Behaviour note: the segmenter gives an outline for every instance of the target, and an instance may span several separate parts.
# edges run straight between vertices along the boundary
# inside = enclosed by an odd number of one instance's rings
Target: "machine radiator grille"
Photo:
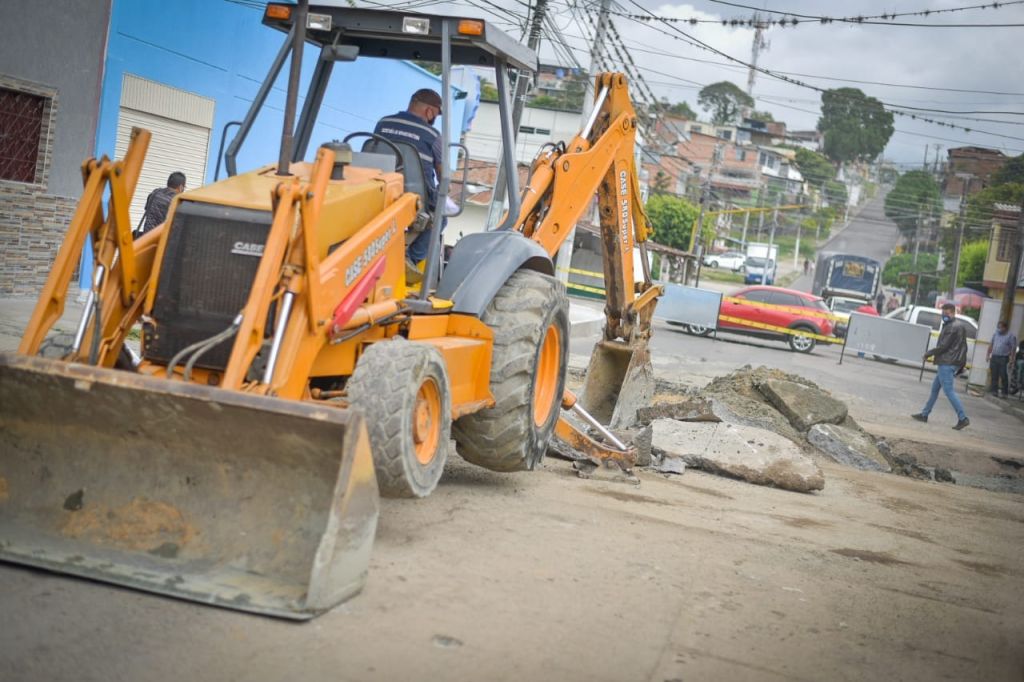
[[[153,312],[155,327],[147,332],[145,340],[145,358],[165,364],[183,348],[214,335],[228,327],[247,302],[273,216],[269,212],[182,201],[177,208],[161,266]],[[205,353],[196,366],[219,370],[225,369],[234,341],[232,337]]]

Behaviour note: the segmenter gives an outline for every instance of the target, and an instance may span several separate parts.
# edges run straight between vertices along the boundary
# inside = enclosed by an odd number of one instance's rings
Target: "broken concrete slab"
[[[656,419],[665,418],[675,419],[680,421],[717,422],[722,421],[714,412],[711,400],[700,398],[695,398],[676,402],[663,402],[639,409],[637,415],[638,422],[642,424],[648,424]]]
[[[681,457],[666,454],[660,457],[653,467],[656,471],[661,473],[678,474],[684,474],[686,467],[686,461]]]
[[[650,466],[652,460],[651,456],[652,430],[650,426],[645,426],[637,428],[612,431],[622,442],[636,449],[637,455],[636,466]]]
[[[770,379],[758,384],[758,390],[767,398],[770,403],[784,415],[797,430],[805,432],[815,425],[824,423],[839,424],[846,419],[848,411],[844,403],[833,398],[826,392],[820,389],[789,381],[776,379]]]
[[[671,419],[657,419],[651,425],[653,430],[652,443],[655,452],[682,458],[688,465],[709,472],[741,479],[755,484],[772,486],[800,492],[810,492],[824,488],[824,477],[819,467],[788,439],[765,429],[728,423],[682,422]]]
[[[871,437],[860,431],[835,424],[816,424],[810,428],[807,435],[808,441],[836,462],[862,470],[890,472],[892,468]]]

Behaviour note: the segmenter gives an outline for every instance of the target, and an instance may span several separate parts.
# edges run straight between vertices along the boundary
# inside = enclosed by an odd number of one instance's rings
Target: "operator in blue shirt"
[[[433,125],[438,116],[442,116],[442,99],[436,91],[424,87],[412,95],[407,110],[379,119],[373,132],[395,142],[405,142],[414,146],[418,153],[425,177],[428,201],[427,211],[433,215],[437,202],[438,179],[441,175],[442,145],[441,134]],[[414,266],[428,255],[430,229],[418,234],[406,248],[406,257]]]

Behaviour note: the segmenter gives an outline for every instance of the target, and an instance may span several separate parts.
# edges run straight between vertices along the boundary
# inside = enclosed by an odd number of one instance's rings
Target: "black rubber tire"
[[[411,342],[399,339],[378,342],[367,347],[358,360],[355,370],[347,383],[347,395],[351,408],[357,410],[365,419],[370,439],[379,491],[383,497],[426,497],[435,489],[441,477],[450,448],[451,430],[451,403],[450,386],[443,358],[437,349],[427,344]],[[433,457],[425,465],[416,458],[414,436],[414,417],[419,389],[427,380],[433,380],[439,390],[441,407],[440,433]]]
[[[713,269],[717,269],[718,267],[718,262],[716,261],[711,261],[707,266]]]
[[[710,335],[713,330],[709,327],[699,325],[687,324],[686,326],[687,332],[693,335],[705,337]]]
[[[493,407],[462,417],[455,422],[453,430],[457,451],[467,461],[494,471],[505,472],[533,469],[542,460],[559,414],[568,361],[569,326],[568,299],[563,284],[552,277],[528,270],[520,270],[513,274],[498,292],[482,316],[482,320],[495,333],[489,385],[496,402]],[[560,335],[560,356],[557,371],[557,392],[548,416],[539,427],[534,421],[535,384],[540,353],[547,331],[554,324]]]
[[[37,355],[46,358],[63,359],[70,354],[74,341],[74,335],[70,333],[59,333],[46,337],[40,345]],[[123,345],[113,368],[130,371],[135,371],[135,366],[131,352]]]
[[[787,339],[790,349],[795,352],[810,353],[816,347],[816,339],[804,337],[799,337],[795,335],[787,335]],[[805,325],[797,325],[793,330],[802,330],[811,333],[818,333],[816,330]],[[805,341],[810,344],[805,347],[798,346],[798,338],[807,340]]]

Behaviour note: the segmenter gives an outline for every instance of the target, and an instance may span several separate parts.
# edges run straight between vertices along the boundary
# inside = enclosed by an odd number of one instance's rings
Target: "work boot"
[[[921,413],[911,414],[911,418],[917,421],[922,422],[928,422],[928,416]]]
[[[405,259],[405,276],[407,285],[412,285],[420,283],[422,280],[422,273],[410,259]]]
[[[965,428],[970,425],[970,420],[966,417],[959,420],[956,425],[952,427],[955,430],[961,430]]]

